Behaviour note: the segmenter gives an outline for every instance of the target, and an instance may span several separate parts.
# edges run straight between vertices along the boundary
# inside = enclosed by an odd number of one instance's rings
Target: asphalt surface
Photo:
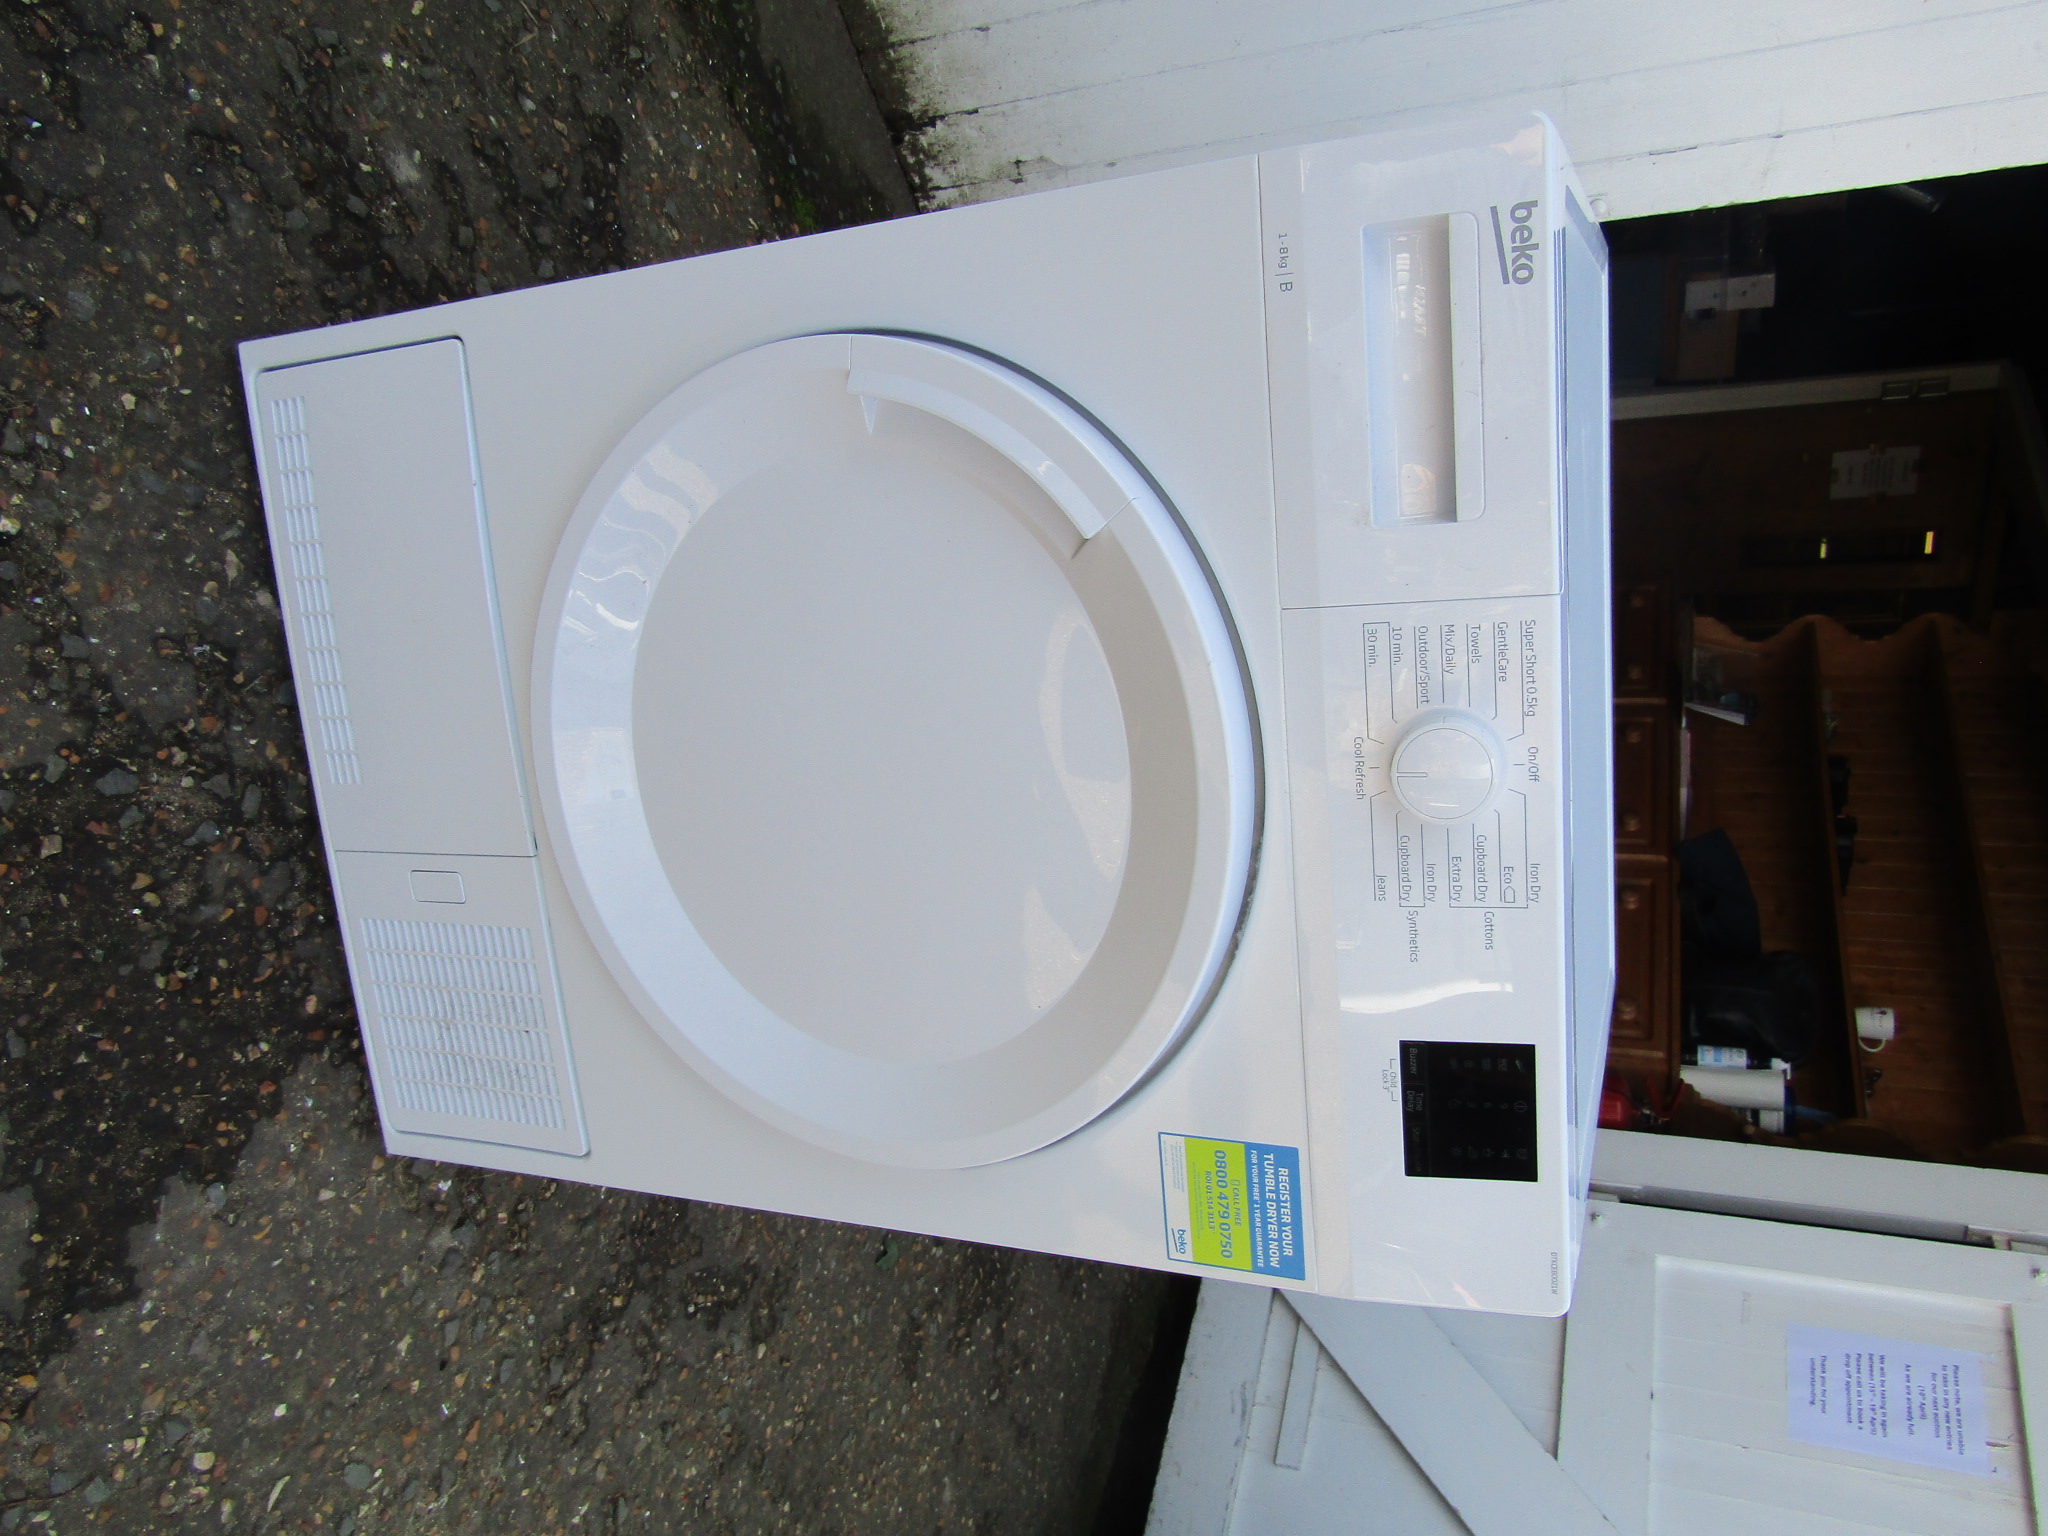
[[[8,0],[0,32],[0,884],[0,1531],[207,1530],[1020,1532],[1124,1529],[1142,1514],[1146,1439],[1128,1413],[1161,1324],[1184,1301],[1159,1277],[1050,1258],[380,1158],[309,791],[233,360],[236,340],[906,212],[912,201],[835,10],[815,0],[606,0],[554,9],[524,0],[293,0],[152,7]]]
[[[139,1291],[129,1303],[79,1318],[73,1347],[43,1365],[31,1416],[7,1444],[15,1479],[53,1495],[34,1506],[54,1531],[95,1522],[141,1532],[200,1518],[231,1530],[502,1532],[623,1531],[1088,1531],[1115,1426],[1104,1368],[1119,1340],[1075,1334],[1131,1314],[1144,1289],[1129,1272],[696,1205],[383,1159],[364,1134],[360,1074],[315,1059],[281,1085],[282,1111],[259,1127],[226,1186],[173,1182],[158,1220],[130,1243]]]

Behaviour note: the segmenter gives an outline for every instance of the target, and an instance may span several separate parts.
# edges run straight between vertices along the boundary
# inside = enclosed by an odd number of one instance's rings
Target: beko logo
[[[1490,208],[1502,283],[1525,285],[1533,280],[1536,270],[1535,258],[1541,247],[1533,220],[1541,204],[1536,200],[1525,200],[1511,205],[1508,224],[1504,229],[1499,205]]]

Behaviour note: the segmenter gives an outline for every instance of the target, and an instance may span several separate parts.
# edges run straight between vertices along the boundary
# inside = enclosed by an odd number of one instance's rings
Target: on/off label
[[[1167,1134],[1159,1138],[1167,1249],[1173,1260],[1264,1276],[1305,1280],[1305,1260],[1300,1217],[1300,1154],[1295,1147]]]

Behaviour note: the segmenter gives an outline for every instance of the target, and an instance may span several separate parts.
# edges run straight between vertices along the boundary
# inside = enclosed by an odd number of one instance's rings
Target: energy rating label
[[[1159,1142],[1168,1255],[1179,1261],[1266,1277],[1305,1280],[1305,1264],[1300,1203],[1300,1154],[1296,1147],[1161,1133]]]

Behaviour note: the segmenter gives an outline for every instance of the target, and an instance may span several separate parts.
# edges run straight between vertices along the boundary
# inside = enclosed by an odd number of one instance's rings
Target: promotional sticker
[[[1162,1133],[1159,1139],[1167,1250],[1173,1260],[1264,1277],[1305,1280],[1305,1253],[1302,1233],[1300,1155],[1296,1147]]]

